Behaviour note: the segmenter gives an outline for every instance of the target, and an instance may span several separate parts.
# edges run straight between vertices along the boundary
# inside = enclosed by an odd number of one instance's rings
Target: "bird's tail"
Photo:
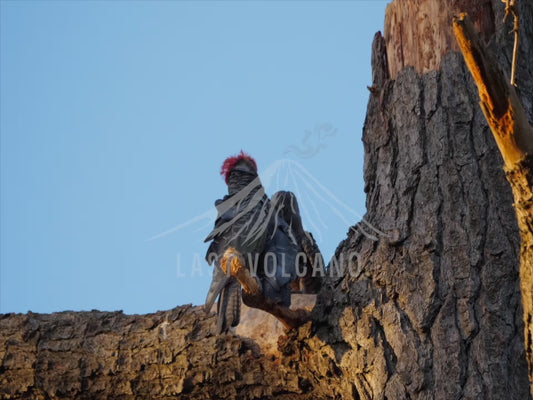
[[[217,324],[217,334],[224,333],[228,331],[230,327],[234,327],[238,325],[240,320],[241,298],[241,285],[236,279],[232,278],[224,288],[222,289],[218,303],[218,307],[217,311],[218,315]]]

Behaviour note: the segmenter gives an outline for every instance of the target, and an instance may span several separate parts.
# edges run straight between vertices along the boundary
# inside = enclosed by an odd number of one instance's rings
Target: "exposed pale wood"
[[[400,71],[407,66],[412,66],[421,73],[437,70],[444,56],[451,51],[459,51],[450,22],[460,11],[470,12],[476,25],[487,39],[496,31],[494,14],[495,2],[500,3],[500,0],[462,0],[446,1],[424,0],[394,0],[387,7],[385,21],[385,37],[390,67],[391,78],[396,79]]]

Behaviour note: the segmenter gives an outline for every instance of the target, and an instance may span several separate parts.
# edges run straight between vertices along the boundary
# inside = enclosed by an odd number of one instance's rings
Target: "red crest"
[[[249,155],[241,150],[241,152],[237,155],[229,157],[225,160],[221,168],[220,174],[225,178],[226,183],[228,183],[229,175],[231,171],[239,161],[244,160],[250,161],[254,166],[257,171],[257,165],[255,160]]]

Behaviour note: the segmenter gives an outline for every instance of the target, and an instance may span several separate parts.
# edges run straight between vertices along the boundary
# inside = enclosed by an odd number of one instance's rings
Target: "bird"
[[[218,297],[217,310],[217,334],[226,333],[240,322],[241,301],[249,306],[267,311],[279,319],[288,329],[295,328],[309,319],[309,312],[305,310],[290,310],[292,290],[316,293],[320,286],[321,277],[312,277],[309,272],[317,270],[309,268],[321,254],[311,234],[304,231],[295,195],[291,192],[281,191],[274,194],[271,201],[266,194],[260,180],[256,161],[248,154],[241,150],[239,154],[225,158],[220,173],[224,177],[229,192],[221,199],[215,201],[217,216],[212,232],[206,237],[205,242],[211,242],[207,251],[206,258],[208,264],[213,265],[213,276],[204,307],[209,313]],[[307,267],[305,275],[298,274],[302,266]]]

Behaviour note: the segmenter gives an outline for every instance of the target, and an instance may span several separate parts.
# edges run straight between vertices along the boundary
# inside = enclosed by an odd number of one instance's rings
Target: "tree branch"
[[[507,81],[495,58],[487,51],[468,15],[462,14],[454,19],[454,26],[455,34],[467,65],[477,85],[480,98],[480,104],[493,133],[505,162],[506,168],[511,169],[523,160],[527,154],[533,154],[533,129],[529,124],[523,108],[513,88]]]
[[[515,80],[517,60],[518,53],[519,37],[520,20],[517,6],[516,5],[516,0],[502,0],[506,5],[504,20],[505,23],[509,15],[513,14],[514,18],[514,25],[512,33],[514,33],[515,37],[514,45],[513,50],[513,56],[512,63],[510,84],[517,87]]]

